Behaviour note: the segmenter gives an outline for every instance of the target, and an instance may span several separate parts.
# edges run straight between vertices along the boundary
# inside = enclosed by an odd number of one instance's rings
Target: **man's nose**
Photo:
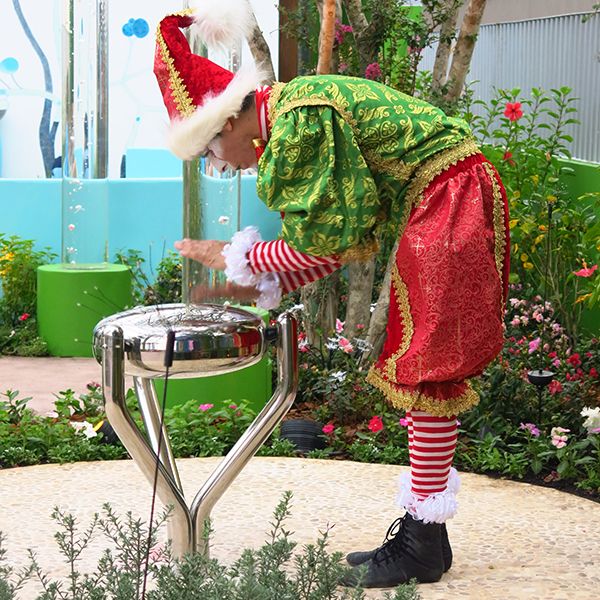
[[[214,154],[210,153],[208,157],[209,162],[211,166],[217,170],[217,171],[222,172],[228,167],[228,163],[225,161],[215,156]]]

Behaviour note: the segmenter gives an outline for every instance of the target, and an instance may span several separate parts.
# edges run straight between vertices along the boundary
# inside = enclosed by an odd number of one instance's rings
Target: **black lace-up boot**
[[[359,585],[366,588],[385,587],[392,587],[405,583],[414,578],[421,583],[429,583],[439,581],[444,571],[441,537],[442,524],[436,523],[427,523],[414,519],[408,512],[402,520],[397,532],[379,548],[368,561],[354,568],[342,579],[341,584],[347,586],[355,587]]]
[[[445,522],[441,528],[441,547],[444,566],[444,572],[446,572],[451,568],[453,557],[452,551],[449,540]],[[368,551],[359,551],[350,553],[346,556],[346,560],[349,565],[354,567],[362,564],[371,559],[381,547]],[[398,534],[401,527],[408,514],[407,512],[403,517],[396,519],[389,527],[382,546],[389,542]]]

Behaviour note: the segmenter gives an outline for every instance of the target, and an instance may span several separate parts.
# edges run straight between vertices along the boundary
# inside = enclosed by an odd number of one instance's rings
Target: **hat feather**
[[[252,33],[253,23],[251,8],[247,0],[197,0],[193,3],[194,19],[193,29],[199,37],[209,48],[230,47],[245,39]]]

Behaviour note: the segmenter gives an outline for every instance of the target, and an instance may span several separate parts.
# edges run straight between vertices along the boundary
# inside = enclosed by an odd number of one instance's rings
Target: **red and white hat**
[[[174,154],[184,160],[192,159],[205,151],[207,145],[222,129],[228,118],[237,116],[241,108],[244,98],[260,84],[265,76],[254,65],[244,66],[235,74],[204,57],[192,53],[187,40],[181,29],[192,27],[196,30],[201,41],[210,48],[234,46],[250,34],[253,26],[248,0],[201,0],[196,8],[169,15],[160,22],[157,31],[154,71],[171,121],[168,137],[168,145]]]

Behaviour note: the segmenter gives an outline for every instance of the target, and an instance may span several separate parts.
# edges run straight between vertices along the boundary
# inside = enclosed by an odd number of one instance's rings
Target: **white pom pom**
[[[202,41],[210,48],[231,47],[239,43],[251,34],[253,27],[252,13],[248,0],[197,0],[193,3],[194,15],[194,23],[192,27]]]

